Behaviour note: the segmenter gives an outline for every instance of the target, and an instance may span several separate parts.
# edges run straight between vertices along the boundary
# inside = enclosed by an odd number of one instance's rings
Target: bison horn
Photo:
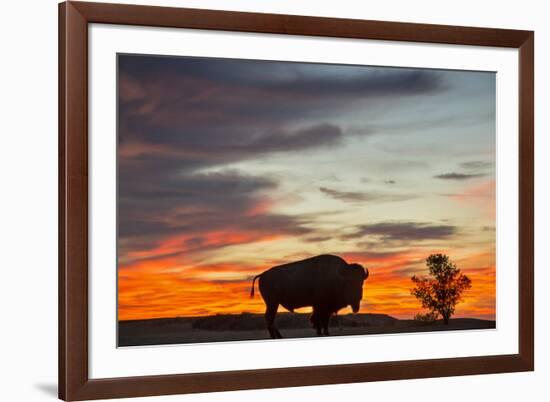
[[[363,279],[366,280],[367,280],[368,276],[369,276],[369,272],[367,268],[365,268],[364,271]]]

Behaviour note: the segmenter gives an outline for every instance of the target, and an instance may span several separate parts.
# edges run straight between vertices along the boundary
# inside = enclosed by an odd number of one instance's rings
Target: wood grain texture
[[[60,202],[59,223],[60,262],[59,267],[59,324],[59,358],[60,362],[59,375],[59,395],[69,399],[78,394],[88,380],[88,296],[87,289],[88,267],[88,163],[87,46],[87,21],[70,3],[60,4],[61,41],[60,46],[60,85],[59,178],[59,198]]]
[[[152,26],[265,33],[367,39],[423,42],[506,47],[519,47],[529,35],[528,31],[466,27],[429,24],[408,23],[302,16],[211,10],[150,6],[131,6],[119,4],[106,4],[73,2],[76,8],[91,22],[145,26]]]
[[[533,260],[534,212],[534,37],[533,32],[526,31],[312,17],[94,3],[67,2],[59,5],[59,398],[66,400],[77,400],[282,387],[509,372],[534,370],[534,265]],[[88,372],[88,71],[88,23],[101,23],[298,35],[507,47],[519,49],[519,217],[519,354],[511,355],[321,366],[103,379],[89,379]]]
[[[534,34],[532,33],[519,48],[519,184],[519,256],[518,260],[519,274],[519,326],[520,336],[519,353],[531,370],[534,370]]]

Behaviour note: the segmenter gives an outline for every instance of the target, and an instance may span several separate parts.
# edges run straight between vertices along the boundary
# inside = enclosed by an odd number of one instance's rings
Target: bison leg
[[[329,334],[329,329],[328,331],[329,323],[331,315],[330,313],[326,313],[322,318],[322,322],[323,330],[324,335],[328,336]]]
[[[314,308],[312,314],[310,318],[310,320],[317,333],[317,337],[322,335],[322,326],[319,312],[318,310]]]
[[[278,304],[271,304],[267,305],[265,317],[267,328],[272,339],[279,339],[283,337],[278,330],[275,325],[275,319],[277,312],[278,308]]]

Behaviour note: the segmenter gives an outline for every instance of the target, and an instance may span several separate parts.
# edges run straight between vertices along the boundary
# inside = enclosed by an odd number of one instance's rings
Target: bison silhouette
[[[339,310],[349,305],[355,313],[359,311],[362,297],[363,282],[368,278],[368,271],[358,264],[349,264],[340,257],[332,255],[321,255],[273,267],[253,278],[250,296],[254,298],[254,283],[258,278],[260,292],[266,306],[265,318],[267,329],[272,338],[282,338],[281,334],[275,325],[275,319],[279,304],[292,313],[297,308],[309,306],[313,307],[311,322],[318,335],[329,335],[328,328],[330,317]]]

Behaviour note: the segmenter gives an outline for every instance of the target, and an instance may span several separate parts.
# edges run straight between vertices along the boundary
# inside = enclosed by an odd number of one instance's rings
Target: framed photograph
[[[534,370],[533,259],[533,188],[534,32],[526,31],[128,5],[68,2],[59,5],[59,397],[65,401],[526,371]]]

